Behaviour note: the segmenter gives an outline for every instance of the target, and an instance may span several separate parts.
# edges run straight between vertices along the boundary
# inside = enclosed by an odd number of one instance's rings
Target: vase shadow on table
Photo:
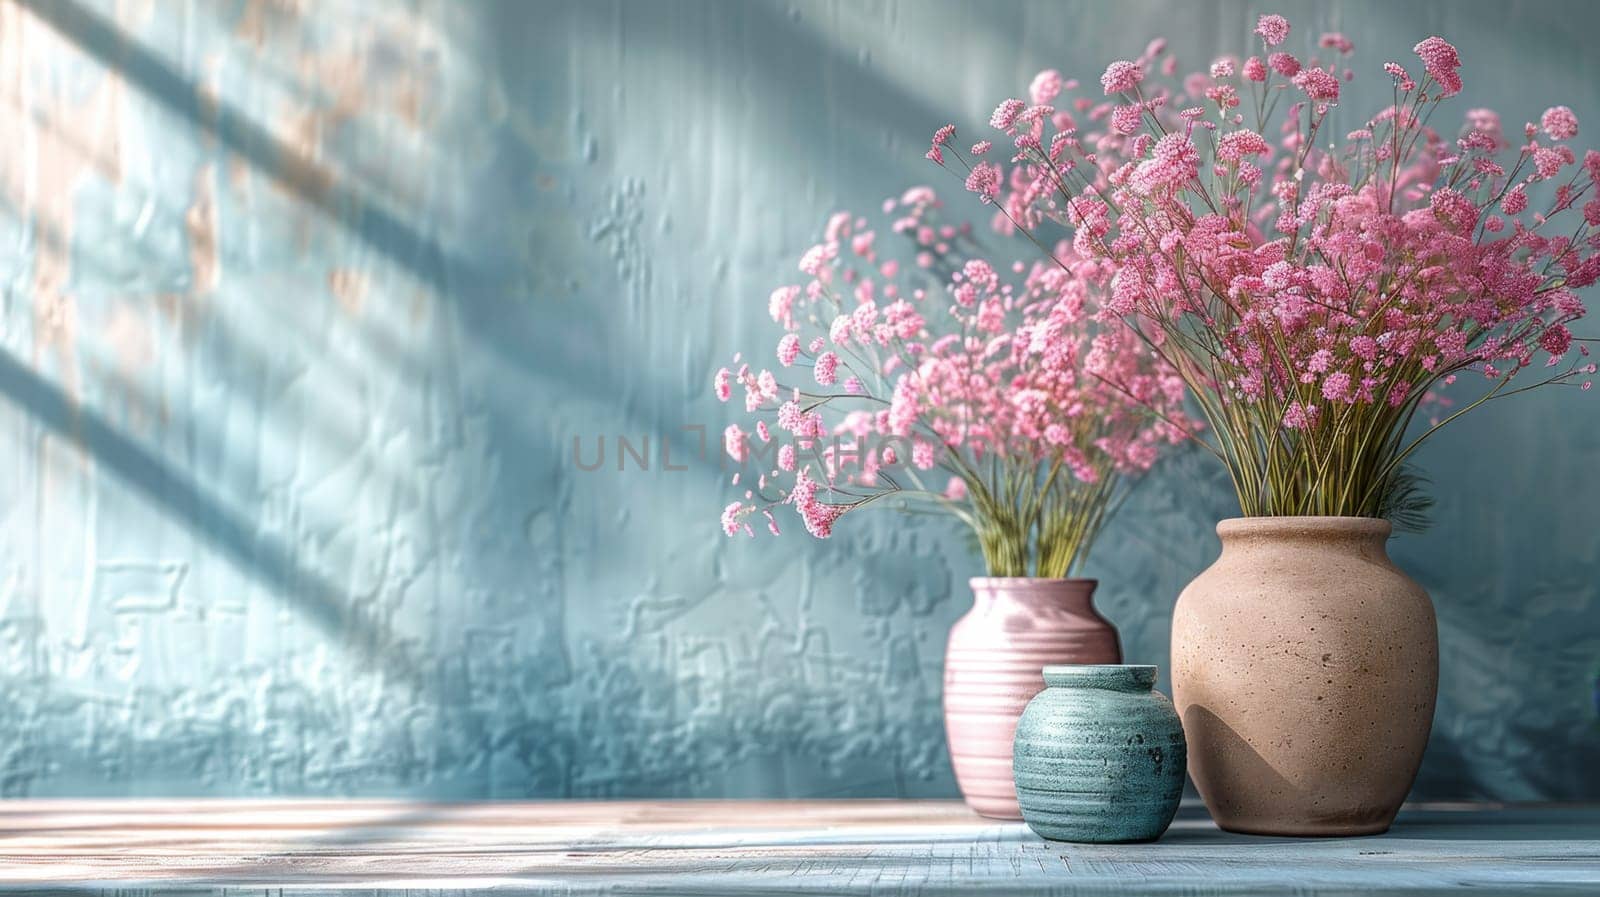
[[[1390,829],[1382,834],[1327,836],[1257,835],[1231,832],[1209,825],[1190,827],[1183,823],[1199,818],[1199,805],[1186,804],[1160,843],[1228,843],[1232,845],[1268,845],[1311,841],[1330,842],[1381,839],[1484,840],[1484,824],[1480,813],[1440,807],[1403,807]],[[1237,793],[1243,786],[1288,796],[1297,789],[1215,713],[1192,705],[1184,716],[1184,727],[1191,739],[1191,753],[1194,741],[1203,741],[1213,749],[1231,755],[1229,778],[1219,783],[1222,795]],[[1493,839],[1499,841],[1554,841],[1541,809],[1560,804],[1492,805],[1497,813]],[[1600,812],[1595,813],[1596,824],[1600,824]]]

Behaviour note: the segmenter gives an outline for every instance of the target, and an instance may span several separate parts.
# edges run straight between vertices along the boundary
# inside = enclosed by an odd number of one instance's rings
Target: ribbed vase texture
[[[957,782],[968,805],[982,815],[1005,819],[1022,819],[1012,775],[1012,744],[1018,718],[1032,697],[1044,688],[1043,667],[1061,664],[1118,664],[1122,660],[1117,631],[1091,606],[1096,581],[1077,579],[976,578],[971,581],[975,606],[952,627],[945,658],[944,706],[948,745]]]
[[[1028,825],[1042,837],[1063,841],[1110,843],[1150,841],[1160,837],[1172,821],[1182,795],[1186,758],[1184,730],[1168,698],[1152,689],[1157,677],[1155,666],[1047,666],[1042,676],[1048,687],[1029,702],[1018,723],[1014,744],[1014,773],[1021,811]]]
[[[1391,527],[1386,520],[1343,517],[1266,517],[1227,520],[1217,525],[1223,548],[1220,558],[1185,589],[1175,607],[1172,633],[1173,697],[1189,741],[1189,772],[1218,826],[1232,831],[1280,835],[1353,835],[1383,832],[1390,826],[1419,769],[1433,717],[1438,675],[1438,644],[1434,610],[1426,592],[1389,561],[1385,546]]]

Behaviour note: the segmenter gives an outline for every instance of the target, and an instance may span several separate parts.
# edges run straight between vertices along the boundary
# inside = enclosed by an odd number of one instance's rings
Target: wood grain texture
[[[984,820],[954,801],[416,803],[387,801],[23,801],[0,805],[0,892],[301,894],[355,892],[631,894],[761,894],[770,893],[905,894],[1004,893],[1096,895],[1317,894],[1445,894],[1470,889],[1498,895],[1600,893],[1600,808],[1589,806],[1422,806],[1407,809],[1389,836],[1305,841],[1220,833],[1206,818],[1185,811],[1162,841],[1154,845],[1090,846],[1046,842],[1019,824]]]

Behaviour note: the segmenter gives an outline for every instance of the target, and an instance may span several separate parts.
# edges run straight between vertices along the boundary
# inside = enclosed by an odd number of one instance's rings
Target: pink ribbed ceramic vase
[[[1043,689],[1042,667],[1059,664],[1120,664],[1121,654],[1117,631],[1092,606],[1095,579],[974,578],[970,582],[975,600],[973,608],[952,627],[946,653],[944,679],[944,709],[949,749],[956,778],[966,803],[977,813],[994,818],[1021,819],[1012,773],[1012,742],[1018,718],[1031,698]]]

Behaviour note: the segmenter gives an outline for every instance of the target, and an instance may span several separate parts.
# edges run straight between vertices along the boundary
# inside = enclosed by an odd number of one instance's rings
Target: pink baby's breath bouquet
[[[980,255],[969,225],[940,224],[938,197],[925,187],[884,203],[885,227],[845,212],[830,218],[822,242],[809,249],[798,264],[806,282],[778,288],[769,299],[770,316],[785,329],[769,368],[739,361],[717,373],[714,388],[724,402],[737,395],[754,421],[727,427],[725,450],[742,468],[734,479],[747,491],[722,514],[727,534],[754,533],[752,523],[777,534],[785,508],[795,512],[813,537],[826,538],[844,514],[887,500],[953,514],[973,529],[991,576],[1063,578],[1081,563],[1102,524],[1125,490],[1129,475],[1150,468],[1160,446],[1183,438],[1182,382],[1146,351],[1112,334],[1124,325],[1098,316],[1086,282],[1078,273],[1042,262],[996,268]]]
[[[1393,98],[1366,117],[1348,119],[1338,105],[1354,74],[1342,62],[1354,48],[1338,33],[1292,48],[1288,21],[1271,14],[1259,19],[1254,54],[1216,57],[1207,70],[1176,80],[1176,63],[1158,40],[1136,58],[1111,62],[1099,80],[1101,95],[1068,100],[1069,84],[1050,71],[1033,80],[1028,99],[1005,100],[990,121],[1002,136],[960,149],[949,126],[936,133],[928,155],[997,207],[998,229],[1025,234],[1093,295],[1118,351],[1150,352],[1179,372],[1209,426],[1203,441],[1226,465],[1245,517],[1219,523],[1222,555],[1180,594],[1172,622],[1172,690],[1188,742],[1188,771],[1219,825],[1234,831],[1283,835],[1368,835],[1387,829],[1416,775],[1430,730],[1438,679],[1437,628],[1430,596],[1387,559],[1388,520],[1414,523],[1421,506],[1407,465],[1420,444],[1457,417],[1487,402],[1543,386],[1588,388],[1595,366],[1568,326],[1586,312],[1578,291],[1600,279],[1600,152],[1573,150],[1579,119],[1569,107],[1553,106],[1512,136],[1489,109],[1448,112],[1464,86],[1458,49],[1436,36],[1415,45],[1416,60],[1381,66]],[[1448,396],[1471,382],[1482,387],[1455,408]],[[1043,234],[1059,225],[1070,241],[1052,246]]]
[[[1555,105],[1512,140],[1489,109],[1468,109],[1442,124],[1462,83],[1457,50],[1436,36],[1416,45],[1420,72],[1389,61],[1382,76],[1393,83],[1393,103],[1336,131],[1334,114],[1350,72],[1341,61],[1353,48],[1341,34],[1324,34],[1305,60],[1286,51],[1289,24],[1279,16],[1261,17],[1258,55],[1218,57],[1207,70],[1176,82],[1174,60],[1157,40],[1138,58],[1110,63],[1099,81],[1104,97],[1067,100],[1060,76],[1048,71],[1034,81],[1029,100],[1005,100],[990,121],[1003,137],[960,151],[949,127],[936,134],[929,155],[998,207],[997,225],[1034,236],[1050,221],[1071,231],[1071,254],[1051,252],[1058,264],[1095,289],[1103,316],[1127,319],[1136,341],[1180,372],[1211,426],[1206,444],[1226,465],[1245,515],[1407,516],[1414,492],[1402,466],[1437,428],[1489,400],[1547,385],[1587,386],[1594,367],[1567,327],[1586,310],[1576,291],[1600,278],[1600,199],[1594,196],[1600,153],[1570,148],[1579,126],[1572,110]],[[1485,388],[1454,411],[1437,387],[1475,377]]]

